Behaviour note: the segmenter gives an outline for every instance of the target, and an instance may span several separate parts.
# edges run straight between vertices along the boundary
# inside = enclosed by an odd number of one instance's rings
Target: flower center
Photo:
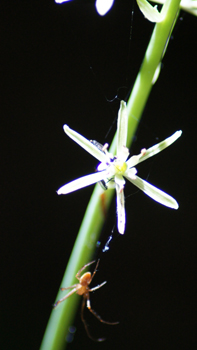
[[[116,173],[119,174],[124,174],[127,168],[127,166],[126,162],[116,161],[114,161],[114,165]]]

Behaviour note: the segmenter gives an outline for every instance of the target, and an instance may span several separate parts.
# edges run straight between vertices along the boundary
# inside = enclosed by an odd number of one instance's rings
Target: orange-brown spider
[[[85,304],[90,312],[101,322],[106,323],[104,324],[115,325],[119,323],[120,322],[112,322],[104,321],[91,307],[89,292],[95,291],[96,290],[100,288],[105,284],[106,284],[106,281],[95,287],[90,289],[89,286],[93,278],[96,273],[98,265],[100,260],[98,260],[96,266],[92,275],[91,276],[91,272],[87,272],[80,276],[81,272],[88,266],[94,263],[95,261],[86,264],[77,272],[76,277],[79,281],[80,282],[69,287],[64,288],[60,288],[62,292],[63,290],[74,289],[67,294],[67,295],[57,301],[53,306],[54,308],[60,303],[69,297],[75,292],[80,295],[83,295],[83,300],[81,310],[81,318],[87,333],[87,334],[92,340],[97,341],[102,341],[106,340],[103,338],[99,338],[97,339],[92,337],[89,332],[87,323],[86,322],[83,315]]]

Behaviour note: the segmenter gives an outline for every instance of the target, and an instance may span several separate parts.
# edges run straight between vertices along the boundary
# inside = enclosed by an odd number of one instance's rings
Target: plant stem
[[[165,16],[163,21],[155,25],[144,59],[137,77],[134,86],[127,104],[128,112],[128,142],[127,147],[130,147],[144,108],[153,85],[152,83],[155,72],[164,54],[179,11],[180,0],[166,0],[162,10]],[[105,198],[105,209],[108,210],[115,190],[103,191],[99,185],[96,185],[90,200],[86,211],[76,240],[61,284],[62,287],[66,287],[76,283],[75,275],[81,267],[92,259],[101,230],[105,220],[105,217],[102,206],[102,198]],[[41,346],[40,350],[61,350],[65,348],[66,344],[66,337],[69,328],[72,324],[80,297],[75,294],[59,305],[58,308],[52,311],[46,330]],[[116,133],[109,151],[114,154],[116,150]],[[62,297],[62,293],[60,291],[57,296],[56,300]]]

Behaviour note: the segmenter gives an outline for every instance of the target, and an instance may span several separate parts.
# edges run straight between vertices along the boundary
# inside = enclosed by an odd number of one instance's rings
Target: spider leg
[[[62,291],[70,289],[75,288],[79,285],[78,284],[74,284],[74,285],[67,287],[61,287],[60,290]]]
[[[99,285],[98,285],[95,287],[91,289],[89,289],[89,293],[90,292],[94,291],[100,288],[108,282],[106,281],[104,281],[104,282]]]
[[[81,308],[81,319],[83,323],[87,334],[90,339],[97,342],[101,342],[105,340],[105,338],[96,338],[92,337],[90,333],[88,328],[88,324],[86,322],[84,318],[84,309],[86,301],[86,297],[83,297],[83,300]]]
[[[53,308],[56,308],[58,304],[65,300],[77,291],[77,288],[75,288],[71,291],[65,296],[57,301],[53,306]]]
[[[80,280],[80,275],[83,270],[88,266],[94,263],[95,261],[96,260],[92,261],[84,265],[77,273],[75,277],[79,280]]]
[[[92,275],[91,279],[89,283],[90,284],[93,278],[97,271],[98,266],[100,261],[100,259],[98,259],[96,266]]]
[[[101,322],[106,324],[113,325],[119,324],[119,322],[109,322],[102,319],[91,307],[90,299],[88,295],[87,300],[87,307],[92,314]]]

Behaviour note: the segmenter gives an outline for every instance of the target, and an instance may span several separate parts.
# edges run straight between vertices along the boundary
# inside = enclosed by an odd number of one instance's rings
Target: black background
[[[0,53],[1,96],[0,111],[2,127],[1,132],[1,249],[2,276],[1,281],[1,349],[38,349],[73,245],[93,187],[83,189],[67,196],[57,196],[56,191],[63,184],[80,176],[93,172],[96,165],[95,160],[65,135],[62,128],[65,123],[88,138],[110,143],[116,129],[116,117],[120,102],[113,97],[126,98],[134,82],[154,25],[145,20],[134,2],[116,0],[112,10],[103,18],[95,12],[94,2],[73,1],[62,6],[49,1],[3,1],[0,6],[0,22],[1,42]],[[171,210],[158,204],[128,183],[126,187],[127,226],[125,235],[113,240],[109,251],[100,255],[101,263],[93,285],[108,280],[107,285],[92,295],[92,306],[105,320],[121,322],[118,326],[102,325],[87,312],[86,317],[91,326],[91,333],[97,337],[106,336],[107,340],[101,344],[94,343],[87,337],[78,312],[74,324],[77,329],[74,339],[67,349],[124,349],[195,349],[196,331],[196,298],[195,294],[196,272],[196,103],[197,50],[196,46],[197,18],[182,12],[178,21],[164,59],[160,76],[152,91],[147,104],[130,153],[138,154],[141,148],[150,146],[164,139],[180,128],[184,133],[178,141],[162,153],[138,167],[139,175],[173,196],[181,204],[178,211]],[[101,239],[102,245],[108,239],[116,219],[114,199]],[[131,22],[131,10],[134,9],[134,16]],[[132,24],[132,34],[129,40]]]

